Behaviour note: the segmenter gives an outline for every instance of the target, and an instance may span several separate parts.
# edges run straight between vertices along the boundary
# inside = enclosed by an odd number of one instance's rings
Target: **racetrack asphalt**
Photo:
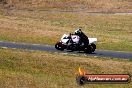
[[[44,51],[53,52],[61,53],[70,54],[84,54],[86,56],[87,55],[88,56],[103,57],[117,58],[126,59],[132,59],[132,52],[122,52],[116,51],[102,50],[96,50],[94,53],[90,54],[82,53],[81,51],[81,53],[76,51],[72,52],[66,51],[67,50],[62,51],[56,50],[54,47],[54,46],[47,45],[35,44],[22,43],[8,42],[0,41],[0,47],[5,48],[12,48],[19,49],[34,50]]]

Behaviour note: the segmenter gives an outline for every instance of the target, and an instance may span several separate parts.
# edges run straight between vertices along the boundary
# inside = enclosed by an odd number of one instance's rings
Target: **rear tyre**
[[[88,53],[92,53],[92,46],[89,46],[83,50],[85,51],[83,52]]]
[[[63,47],[62,43],[58,42],[60,43],[56,43],[55,46],[56,49],[59,50],[63,51],[64,49],[64,45]]]
[[[94,52],[96,48],[96,45],[95,44],[91,44],[92,52]]]

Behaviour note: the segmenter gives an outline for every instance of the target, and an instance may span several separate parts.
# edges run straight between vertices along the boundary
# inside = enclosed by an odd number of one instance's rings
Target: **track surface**
[[[69,52],[65,50],[66,51],[59,51],[54,48],[54,46],[47,45],[33,44],[19,43],[10,42],[6,42],[0,41],[0,47],[7,48],[13,48],[20,49],[35,50],[43,51],[54,52],[62,53],[71,54],[83,54],[88,56],[92,56],[105,57],[117,58],[128,59],[132,59],[132,51],[131,53],[121,52],[112,51],[102,50],[97,50],[93,53],[92,54],[88,54],[76,52]]]

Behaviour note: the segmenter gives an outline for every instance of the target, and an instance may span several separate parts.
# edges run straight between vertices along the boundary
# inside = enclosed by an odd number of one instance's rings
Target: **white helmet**
[[[81,34],[81,28],[77,28],[79,29],[75,30],[75,34]]]

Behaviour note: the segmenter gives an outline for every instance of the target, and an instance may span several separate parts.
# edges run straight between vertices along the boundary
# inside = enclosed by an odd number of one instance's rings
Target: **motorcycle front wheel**
[[[59,42],[55,44],[55,48],[58,50],[59,50],[63,51],[64,49],[62,43]]]

